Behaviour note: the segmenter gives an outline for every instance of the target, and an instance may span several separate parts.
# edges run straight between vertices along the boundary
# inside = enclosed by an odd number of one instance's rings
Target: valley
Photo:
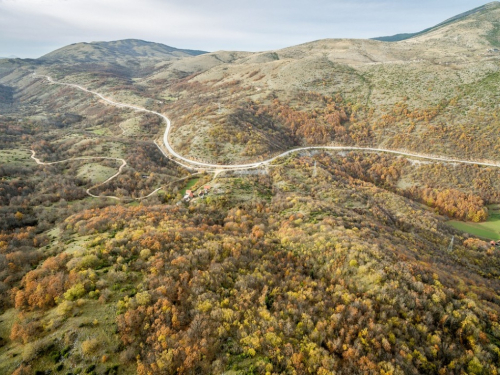
[[[496,374],[500,367],[500,249],[488,241],[499,239],[500,168],[499,117],[500,54],[495,51],[500,3],[494,2],[453,18],[417,34],[389,37],[395,40],[325,39],[273,51],[258,52],[186,50],[138,40],[71,44],[38,59],[0,59],[0,373],[17,374]]]

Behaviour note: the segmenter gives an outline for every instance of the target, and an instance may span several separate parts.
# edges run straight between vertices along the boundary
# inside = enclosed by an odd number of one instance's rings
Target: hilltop
[[[387,42],[395,42],[412,38],[438,29],[442,27],[456,22],[466,18],[471,15],[485,14],[494,9],[500,7],[500,2],[495,1],[473,9],[450,18],[432,27],[426,29],[422,31],[414,33],[407,33],[397,34],[392,36],[378,37],[371,39]]]
[[[162,44],[133,39],[127,39],[118,41],[104,42],[77,43],[58,49],[39,58],[34,61],[35,66],[57,66],[59,71],[63,70],[66,74],[92,71],[108,77],[114,77],[127,79],[137,76],[145,76],[156,70],[156,64],[163,64],[205,54],[205,51],[179,49]]]
[[[47,63],[63,63],[67,64],[82,63],[99,63],[106,62],[111,63],[129,60],[171,60],[191,56],[196,56],[207,52],[202,51],[179,49],[162,44],[133,39],[128,39],[119,41],[103,42],[77,43],[64,47],[40,57],[38,60]]]

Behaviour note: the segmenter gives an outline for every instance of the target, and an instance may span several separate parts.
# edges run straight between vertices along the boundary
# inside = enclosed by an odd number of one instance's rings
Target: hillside
[[[438,29],[442,27],[456,22],[466,18],[471,15],[475,15],[487,13],[492,10],[500,6],[500,2],[495,1],[455,16],[448,19],[440,23],[435,26],[431,27],[419,32],[413,33],[407,33],[397,34],[392,36],[378,37],[371,39],[386,42],[396,42],[412,38]]]
[[[144,83],[157,97],[176,98],[165,106],[164,111],[183,115],[174,117],[175,128],[180,131],[174,139],[176,146],[190,156],[218,162],[248,160],[256,156],[265,157],[292,147],[337,142],[345,144],[396,148],[457,156],[495,159],[498,151],[494,140],[498,127],[494,119],[497,107],[493,98],[499,95],[495,83],[500,55],[495,46],[495,21],[500,15],[500,6],[491,4],[464,17],[458,17],[435,30],[398,43],[386,43],[372,40],[326,39],[274,51],[249,54],[236,54],[228,62],[217,57],[223,52],[211,53],[163,67],[150,75]],[[324,112],[326,98],[334,98],[342,123],[329,125]],[[275,127],[260,126],[252,121],[253,116],[251,106],[261,113]],[[289,127],[292,123],[305,125],[298,135]],[[311,95],[305,102],[303,94],[308,92],[320,94],[314,100]],[[476,129],[469,126],[471,116],[481,127]],[[288,110],[288,119],[275,116]],[[170,84],[187,77],[184,85]],[[231,139],[231,148],[219,140]],[[468,138],[467,148],[459,138]],[[252,126],[251,144],[247,131]],[[218,102],[225,110],[218,111]]]
[[[166,123],[154,113],[111,104],[88,89],[114,101],[139,106],[167,115],[171,121],[170,144],[181,156],[206,163],[229,164],[259,162],[296,147],[329,145],[364,146],[447,156],[453,159],[500,162],[498,136],[500,129],[500,53],[495,46],[500,7],[495,2],[447,21],[415,37],[392,44],[375,40],[325,39],[273,51],[258,52],[226,51],[199,53],[134,40],[72,45],[35,60],[0,60],[0,373],[10,374],[340,374],[496,374],[500,369],[500,249],[489,242],[500,237],[500,177],[499,168],[377,152],[337,150],[301,150],[252,168],[203,168],[171,156],[163,143]],[[454,228],[489,224],[479,237]],[[78,86],[49,83],[44,74],[57,81]]]

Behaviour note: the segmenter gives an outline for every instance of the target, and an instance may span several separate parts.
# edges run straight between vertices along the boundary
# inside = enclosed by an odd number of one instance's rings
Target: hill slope
[[[497,109],[494,99],[499,93],[496,85],[499,54],[494,47],[498,39],[495,23],[500,17],[500,5],[493,3],[465,15],[454,17],[454,21],[416,37],[396,43],[384,43],[376,40],[324,39],[274,51],[233,54],[231,59],[218,58],[222,53],[211,53],[185,61],[181,60],[156,71],[147,78],[147,84],[158,97],[177,98],[165,105],[165,112],[184,115],[174,117],[173,143],[185,154],[212,162],[243,161],[257,157],[266,157],[294,146],[337,143],[408,149],[458,157],[495,159],[497,151],[494,141],[497,130],[495,118]],[[329,99],[334,97],[342,126],[335,129],[338,121],[328,120],[329,112],[318,118],[318,110],[326,110],[322,96]],[[255,121],[256,113],[264,111],[269,125],[262,125],[264,118]],[[169,85],[179,78],[179,71],[183,71],[184,85]],[[304,99],[304,92],[315,92],[321,97]],[[476,129],[471,126],[471,116],[477,112],[474,122],[482,125]],[[249,144],[249,122],[253,124],[251,142]],[[466,148],[460,137],[470,139]],[[225,111],[219,111],[216,103],[220,103]],[[438,135],[444,126],[448,130]],[[290,110],[288,117],[281,115]],[[253,104],[249,109],[247,100]],[[176,134],[176,128],[183,131]]]
[[[448,226],[449,219],[480,221],[500,207],[500,175],[497,169],[454,163],[439,163],[380,153],[344,152],[298,152],[262,168],[192,175],[165,157],[152,142],[161,140],[166,125],[155,116],[109,105],[81,90],[33,78],[32,71],[94,90],[116,101],[142,106],[170,116],[173,128],[170,139],[177,153],[205,162],[231,163],[261,160],[296,146],[337,144],[396,149],[474,159],[499,159],[500,99],[500,53],[492,48],[500,7],[491,6],[488,11],[475,12],[419,36],[395,43],[366,40],[320,40],[275,51],[255,53],[222,51],[184,58],[166,56],[178,52],[139,47],[72,45],[53,62],[14,60],[0,61],[0,95],[5,103],[0,110],[0,293],[0,373],[215,374],[497,374],[500,366],[500,248]],[[120,168],[116,160],[93,160],[97,156],[123,158],[128,164],[116,178],[104,182]],[[30,148],[42,161],[63,163],[41,166],[30,159]],[[189,202],[180,201],[188,188],[197,196]],[[204,198],[197,195],[207,185],[212,187]],[[87,196],[89,187],[100,199]]]
[[[387,42],[395,42],[404,40],[408,39],[430,32],[439,28],[461,20],[467,17],[478,13],[487,12],[491,10],[500,6],[500,2],[495,1],[471,10],[460,14],[450,18],[442,22],[435,26],[431,27],[419,32],[413,33],[407,33],[397,34],[392,36],[388,36],[372,38],[374,40],[382,41]]]

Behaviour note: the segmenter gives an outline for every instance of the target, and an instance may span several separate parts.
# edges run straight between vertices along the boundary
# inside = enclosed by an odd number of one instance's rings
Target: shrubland
[[[20,374],[44,373],[235,374],[496,374],[500,365],[500,252],[487,241],[448,227],[447,219],[481,222],[489,217],[488,205],[500,203],[498,169],[367,152],[297,152],[257,170],[222,172],[215,177],[203,170],[195,176],[162,155],[152,140],[160,140],[165,126],[157,117],[102,104],[97,98],[70,87],[56,86],[31,77],[32,70],[95,90],[113,99],[165,113],[172,119],[171,143],[180,154],[199,161],[232,163],[263,160],[295,147],[318,145],[371,146],[447,156],[457,159],[496,159],[498,148],[498,63],[470,38],[466,53],[458,42],[442,52],[442,42],[431,39],[388,45],[372,41],[319,41],[274,52],[259,54],[223,52],[160,64],[93,62],[58,63],[9,61],[0,63],[0,309],[0,372]],[[181,203],[181,193],[188,188],[197,191],[206,184],[213,187],[207,197]],[[119,168],[122,158],[128,162],[121,175],[102,185]],[[30,156],[32,150],[43,162],[67,161],[50,165],[36,165]],[[133,200],[161,187],[160,192],[142,201]],[[104,157],[111,160],[73,160],[79,157]],[[464,38],[476,35],[468,28]],[[88,189],[101,198],[89,198]]]
[[[379,373],[386,370],[396,373],[442,373],[496,371],[498,332],[498,252],[464,237],[449,254],[446,249],[451,235],[457,233],[443,225],[443,219],[418,204],[391,191],[391,181],[408,162],[400,159],[353,153],[335,158],[327,154],[287,159],[260,177],[221,177],[220,183],[226,186],[227,194],[185,205],[142,204],[138,206],[113,206],[83,210],[60,222],[61,238],[87,238],[84,248],[77,253],[60,252],[42,260],[37,268],[28,272],[10,293],[17,315],[8,344],[39,348],[36,355],[28,355],[24,365],[33,368],[87,368],[96,362],[95,371],[136,369],[138,373],[221,373],[228,370],[238,373]],[[96,304],[110,309],[104,322],[85,308]],[[99,330],[113,332],[107,345],[101,345]],[[238,185],[248,190],[253,198],[241,201]],[[51,362],[41,358],[67,350]],[[85,326],[85,335],[74,330],[75,323]],[[56,332],[64,339],[49,345]],[[268,187],[261,194],[256,187]],[[232,189],[232,180],[240,180]]]

